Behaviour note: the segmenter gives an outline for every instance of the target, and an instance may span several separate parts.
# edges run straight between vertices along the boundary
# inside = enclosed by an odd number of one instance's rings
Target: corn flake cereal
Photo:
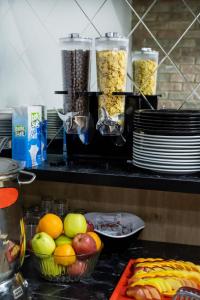
[[[113,96],[112,93],[115,92],[124,92],[126,87],[126,71],[127,55],[127,51],[123,50],[111,51],[113,50],[105,50],[101,51],[96,51],[97,69],[97,78],[99,90],[103,92],[103,95],[99,96],[99,108],[104,107],[108,113],[111,117],[120,114],[124,114],[124,105],[125,101],[124,96]]]
[[[156,93],[156,74],[157,62],[153,60],[144,60],[140,59],[133,62],[133,76],[136,86],[136,91],[140,91],[145,95],[152,95]]]

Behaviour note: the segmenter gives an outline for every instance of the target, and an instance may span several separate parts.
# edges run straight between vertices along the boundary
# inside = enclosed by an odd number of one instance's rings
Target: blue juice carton
[[[41,129],[41,157],[42,161],[46,161],[47,159],[47,111],[45,106],[41,106],[42,108],[42,112]]]
[[[42,142],[42,106],[38,105],[32,105],[34,106],[20,107],[14,108],[13,112],[12,123],[12,158],[20,162],[22,166],[28,168],[36,166],[41,164],[42,160],[41,146]]]

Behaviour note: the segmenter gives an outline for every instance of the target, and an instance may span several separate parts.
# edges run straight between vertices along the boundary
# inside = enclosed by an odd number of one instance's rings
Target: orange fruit
[[[100,238],[98,234],[94,232],[87,232],[87,234],[89,234],[95,241],[97,249],[97,252],[101,247],[102,243]]]
[[[55,239],[62,233],[63,229],[63,225],[62,221],[58,216],[54,214],[49,213],[45,215],[40,219],[38,226],[38,228],[40,232],[44,232],[51,236],[54,240]]]
[[[54,252],[54,259],[56,263],[61,265],[66,266],[73,264],[76,260],[76,257],[75,252],[73,248],[70,244],[64,244],[57,247],[56,248]]]

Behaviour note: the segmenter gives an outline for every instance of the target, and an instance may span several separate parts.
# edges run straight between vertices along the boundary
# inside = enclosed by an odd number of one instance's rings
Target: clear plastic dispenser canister
[[[87,126],[89,118],[88,98],[85,92],[87,92],[89,87],[90,71],[91,50],[92,44],[92,39],[88,38],[83,38],[77,33],[72,33],[65,38],[61,38],[60,40],[62,63],[63,87],[64,91],[67,91],[68,93],[64,95],[64,100],[63,105],[64,111],[64,115],[58,114],[64,122],[66,133],[81,133],[87,130]]]
[[[137,93],[141,93],[145,95],[155,95],[156,93],[157,79],[157,73],[158,59],[159,53],[156,51],[154,51],[150,48],[142,48],[141,51],[137,51],[133,52],[132,60],[133,74],[133,81],[135,82],[135,86],[133,86],[133,90]]]
[[[126,88],[127,56],[128,58],[128,39],[122,36],[115,32],[105,33],[105,36],[100,38],[96,38],[95,42],[96,52],[97,78],[98,90],[102,93],[99,97],[99,119],[97,123],[97,128],[102,135],[121,135],[123,131],[124,123],[125,96],[121,95],[116,95],[112,93],[119,92],[125,92]]]

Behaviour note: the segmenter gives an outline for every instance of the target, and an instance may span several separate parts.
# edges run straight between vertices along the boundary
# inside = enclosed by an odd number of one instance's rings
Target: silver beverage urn
[[[19,269],[23,263],[26,248],[25,225],[24,227],[22,208],[20,198],[20,184],[31,184],[35,179],[35,174],[21,170],[21,169],[17,162],[7,158],[0,158],[0,300],[4,299],[8,300],[12,299],[27,299],[26,295],[28,283],[24,280],[19,272]],[[25,175],[25,177],[30,179],[22,181],[21,178]]]

